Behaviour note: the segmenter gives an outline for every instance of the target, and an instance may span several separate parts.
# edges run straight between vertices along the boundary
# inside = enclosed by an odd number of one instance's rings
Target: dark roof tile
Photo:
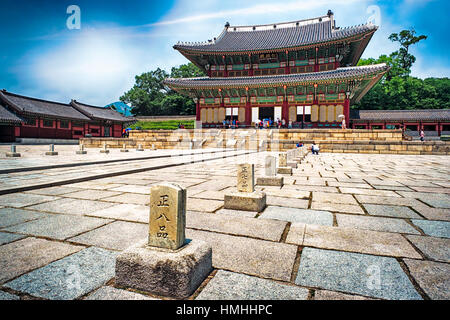
[[[118,112],[110,108],[105,108],[84,104],[73,100],[71,103],[72,106],[84,114],[93,119],[106,120],[122,122],[128,122],[131,120]]]
[[[418,110],[352,110],[351,118],[358,121],[450,121],[450,109],[422,109]]]
[[[236,77],[214,78],[205,77],[197,78],[169,78],[165,80],[165,83],[170,86],[176,88],[200,88],[204,87],[213,88],[217,87],[218,88],[229,86],[235,87],[254,86],[269,84],[285,84],[306,82],[313,81],[318,81],[332,79],[343,79],[380,73],[388,70],[388,66],[383,62],[382,64],[340,68],[330,71],[298,74],[280,75],[261,76],[245,77]]]
[[[1,122],[12,123],[16,123],[18,124],[22,122],[22,119],[17,116],[13,113],[4,107],[5,106],[0,105],[0,124]]]
[[[65,104],[61,103],[32,98],[10,93],[6,91],[0,91],[0,100],[3,100],[3,103],[7,105],[21,113],[33,114],[57,118],[61,118],[79,120],[90,120],[90,119],[78,111],[69,104]]]
[[[295,22],[265,25],[260,26],[226,27],[221,34],[215,41],[196,43],[188,43],[180,42],[174,46],[175,49],[208,52],[224,52],[243,51],[268,50],[278,48],[286,48],[295,47],[338,40],[348,38],[353,36],[367,33],[376,30],[378,27],[370,23],[362,25],[344,28],[335,28],[333,17],[326,16]],[[272,27],[276,24],[276,28]]]

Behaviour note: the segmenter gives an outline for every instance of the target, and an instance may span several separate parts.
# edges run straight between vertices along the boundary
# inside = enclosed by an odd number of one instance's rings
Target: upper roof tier
[[[340,40],[344,40],[355,36],[362,35],[375,31],[378,27],[369,22],[362,25],[344,28],[340,28],[336,27],[332,11],[328,15],[311,19],[267,25],[241,26],[231,26],[227,23],[222,33],[217,39],[199,43],[192,43],[180,42],[173,47],[177,50],[204,53],[262,51],[263,50],[295,48]]]

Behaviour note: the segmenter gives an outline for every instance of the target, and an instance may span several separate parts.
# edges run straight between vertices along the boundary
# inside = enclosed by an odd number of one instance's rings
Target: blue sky
[[[168,71],[173,67],[189,62],[171,47],[178,41],[203,41],[218,36],[227,20],[232,25],[263,24],[304,19],[325,15],[328,9],[334,10],[337,25],[343,27],[365,23],[369,19],[374,19],[380,27],[364,53],[364,58],[387,54],[399,48],[387,38],[390,34],[413,26],[418,33],[427,35],[428,39],[413,48],[412,53],[418,58],[411,74],[420,78],[431,77],[450,77],[450,66],[448,33],[450,25],[447,15],[450,8],[450,2],[445,0],[292,0],[277,1],[271,0],[171,0],[167,1],[121,0],[0,0],[0,29],[2,33],[2,45],[0,49],[0,87],[15,93],[64,102],[74,99],[90,104],[105,105],[115,101],[134,84],[134,76],[160,67]],[[78,5],[81,11],[81,29],[69,30],[65,24],[70,15],[65,12],[70,5]]]

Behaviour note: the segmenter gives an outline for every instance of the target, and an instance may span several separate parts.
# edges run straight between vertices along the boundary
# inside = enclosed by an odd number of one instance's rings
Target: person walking
[[[423,129],[420,131],[420,139],[423,143],[424,140],[424,136],[425,136]]]

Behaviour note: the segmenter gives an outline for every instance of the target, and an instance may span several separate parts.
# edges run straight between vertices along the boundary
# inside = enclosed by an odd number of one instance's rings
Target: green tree
[[[385,63],[391,68],[386,74],[364,97],[360,102],[352,107],[353,108],[364,110],[371,109],[401,109],[405,110],[410,109],[423,109],[450,108],[450,80],[447,78],[435,78],[421,79],[409,76],[412,67],[416,59],[409,51],[411,46],[428,37],[424,35],[417,36],[413,28],[409,30],[403,30],[399,33],[394,33],[389,36],[390,41],[400,42],[400,49],[388,55],[382,55],[377,59],[373,58],[361,59],[357,65],[365,65]]]
[[[135,77],[135,82],[134,86],[120,97],[121,101],[132,106],[131,111],[133,115],[140,115],[144,116],[157,115],[188,115],[195,114],[195,103],[188,97],[184,96],[173,90],[164,84],[164,80],[170,76],[167,72],[157,67],[156,70],[144,73]],[[206,74],[192,63],[190,63],[172,68],[170,77],[178,78],[182,77],[186,78],[202,76]]]
[[[399,33],[393,33],[389,36],[389,40],[395,42],[399,42],[400,46],[401,46],[399,50],[392,53],[391,55],[394,59],[398,61],[398,65],[403,69],[406,75],[410,75],[412,65],[414,64],[416,60],[415,56],[409,53],[409,47],[423,40],[427,39],[427,36],[424,35],[416,36],[416,31],[412,28],[409,30],[403,30]]]

